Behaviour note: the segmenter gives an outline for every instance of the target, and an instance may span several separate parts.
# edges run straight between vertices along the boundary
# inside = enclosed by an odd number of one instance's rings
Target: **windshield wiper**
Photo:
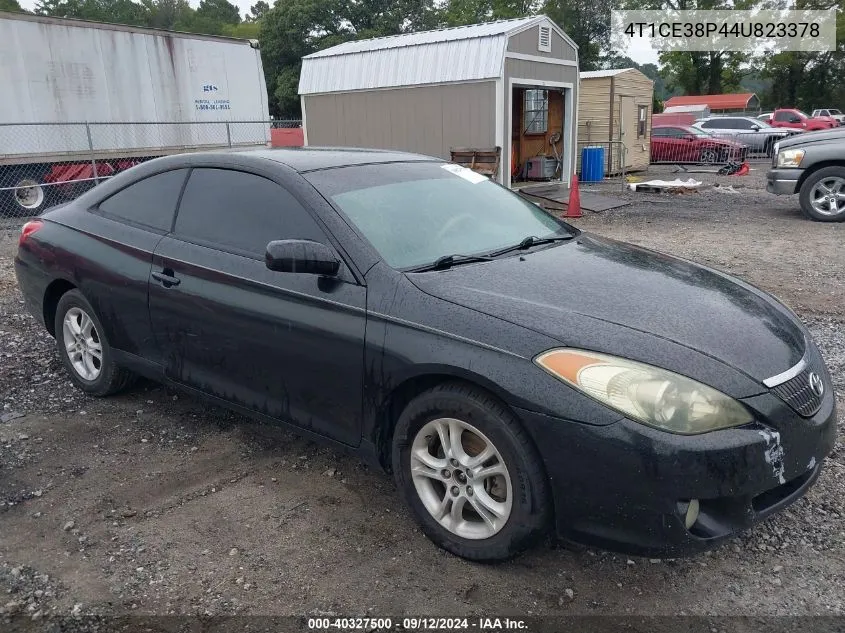
[[[482,255],[472,255],[452,254],[442,256],[436,259],[433,263],[424,265],[409,269],[405,272],[422,272],[436,270],[442,270],[450,268],[453,266],[458,265],[483,261],[491,261],[494,257]]]
[[[534,236],[527,236],[517,244],[488,253],[488,257],[497,257],[512,252],[520,250],[525,250],[534,246],[561,241],[565,241],[573,239],[576,236],[569,234],[566,235],[541,238]]]

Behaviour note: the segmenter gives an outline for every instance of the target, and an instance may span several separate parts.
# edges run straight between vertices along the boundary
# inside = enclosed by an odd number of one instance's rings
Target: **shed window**
[[[541,25],[538,30],[538,50],[542,52],[551,52],[551,29],[549,26],[545,26]]]
[[[546,132],[548,128],[548,90],[529,89],[524,91],[524,121],[523,128],[525,133],[532,134],[541,134]]]
[[[637,138],[641,138],[646,136],[647,132],[647,118],[648,106],[643,105],[638,105],[638,110]]]

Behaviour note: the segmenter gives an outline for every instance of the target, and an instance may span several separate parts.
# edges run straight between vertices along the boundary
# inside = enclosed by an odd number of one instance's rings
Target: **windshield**
[[[451,164],[420,162],[354,166],[312,172],[304,176],[341,210],[392,268],[405,269],[431,264],[441,257],[454,254],[469,255],[483,254],[517,244],[529,236],[543,238],[555,235],[571,235],[574,230],[530,202],[468,169]]]
[[[762,119],[753,119],[752,122],[756,125],[762,129],[763,128],[772,128],[775,127],[771,125],[766,121]]]
[[[801,117],[806,118],[810,118],[806,113],[800,110],[795,110]]]
[[[836,109],[830,109],[829,112],[830,114],[835,115],[840,115],[842,114],[840,110]]]

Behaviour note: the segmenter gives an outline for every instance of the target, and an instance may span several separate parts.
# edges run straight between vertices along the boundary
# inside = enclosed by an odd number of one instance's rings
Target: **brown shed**
[[[580,79],[578,126],[578,164],[580,168],[580,150],[591,145],[601,145],[605,147],[608,173],[619,173],[622,168],[622,156],[625,155],[625,171],[646,170],[650,160],[650,139],[653,96],[653,81],[635,68],[581,72]]]
[[[574,167],[578,66],[577,45],[546,15],[502,21],[348,42],[304,57],[299,86],[306,144],[369,147],[410,151],[450,159],[452,149],[500,148],[499,181],[510,186],[512,172],[517,174],[529,159],[545,156],[531,164],[555,165],[558,177],[568,183]]]

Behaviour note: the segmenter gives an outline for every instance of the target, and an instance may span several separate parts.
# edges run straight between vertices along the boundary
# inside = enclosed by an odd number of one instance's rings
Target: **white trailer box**
[[[84,126],[62,131],[46,127],[0,126],[0,158],[87,152],[93,147],[99,153],[109,152],[125,154],[127,150],[152,150],[164,154],[170,148],[230,145],[226,125],[184,125],[188,123],[239,121],[267,122],[269,117],[266,86],[257,42],[232,38],[171,32],[160,30],[12,13],[0,13],[0,124],[91,122],[112,124],[90,126],[91,141]],[[269,140],[269,124],[238,128],[237,144],[263,142]],[[154,123],[181,123],[182,125],[148,125]]]
[[[13,13],[0,13],[0,215],[30,214],[75,195],[99,181],[144,159],[172,153],[222,147],[268,145],[270,138],[268,100],[260,53],[257,41]]]

